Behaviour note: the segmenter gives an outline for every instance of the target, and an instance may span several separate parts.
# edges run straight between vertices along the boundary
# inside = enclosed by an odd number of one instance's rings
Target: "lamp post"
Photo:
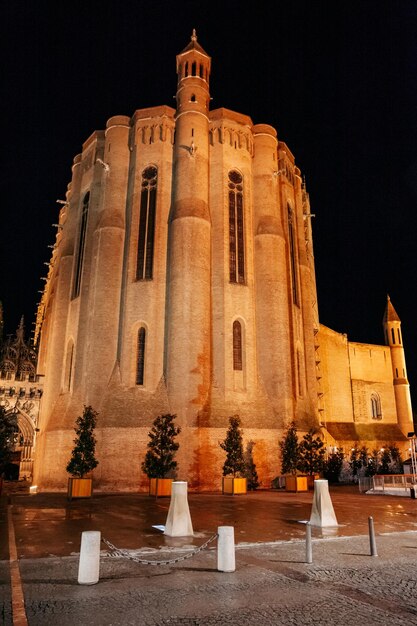
[[[409,432],[408,435],[408,439],[410,440],[411,460],[413,480],[413,484],[414,483],[416,482],[417,468],[417,460],[416,445],[417,441],[416,437],[415,432]]]

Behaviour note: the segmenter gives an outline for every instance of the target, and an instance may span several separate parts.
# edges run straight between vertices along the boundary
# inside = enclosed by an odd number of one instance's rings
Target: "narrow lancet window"
[[[73,368],[74,345],[72,341],[70,341],[67,347],[66,362],[65,372],[64,391],[70,391],[71,387]]]
[[[79,297],[83,265],[86,235],[88,215],[90,196],[90,192],[87,192],[84,197],[82,205],[81,214],[78,243],[75,264],[75,273],[73,287],[73,298]]]
[[[371,396],[371,411],[372,419],[373,419],[377,420],[382,419],[381,404],[380,398],[378,394],[374,393]]]
[[[234,321],[233,326],[233,369],[240,371],[243,369],[242,366],[242,329],[241,325],[239,321]]]
[[[146,333],[145,328],[141,327],[138,332],[137,347],[137,357],[136,380],[136,385],[144,385],[144,373],[145,357],[145,353]]]
[[[156,202],[157,184],[157,168],[153,166],[144,169],[142,176],[141,202],[140,207],[138,246],[136,280],[153,279],[153,263],[154,247],[155,225]]]
[[[391,328],[391,331],[392,343],[395,344],[395,333],[393,328]]]
[[[244,284],[245,280],[245,264],[244,241],[243,199],[243,180],[241,174],[236,171],[229,172],[229,181],[228,185],[229,191],[229,272],[230,282]]]
[[[296,242],[294,224],[294,217],[293,212],[290,206],[288,204],[288,233],[289,239],[290,261],[290,269],[291,279],[292,295],[294,304],[299,305],[298,283],[297,276],[297,257]]]

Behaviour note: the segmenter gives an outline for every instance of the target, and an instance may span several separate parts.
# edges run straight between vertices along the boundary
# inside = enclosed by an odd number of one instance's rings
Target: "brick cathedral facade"
[[[219,490],[224,454],[220,447],[231,415],[240,415],[245,441],[254,441],[254,458],[262,487],[268,487],[272,478],[280,473],[279,443],[286,425],[294,419],[301,433],[312,427],[320,429],[328,445],[339,445],[360,438],[369,442],[388,439],[406,445],[406,430],[414,430],[399,319],[389,301],[386,314],[387,346],[350,344],[346,337],[319,324],[309,196],[293,154],[269,124],[254,124],[248,115],[222,108],[209,110],[211,60],[194,35],[176,60],[177,76],[176,109],[161,105],[136,111],[132,117],[116,116],[108,120],[105,130],[92,133],[74,160],[72,178],[60,211],[58,229],[47,280],[38,313],[37,331],[40,337],[38,372],[46,376],[40,420],[34,479],[40,490],[66,489],[66,466],[73,443],[75,419],[87,404],[98,410],[96,488],[103,490],[145,491],[148,482],[141,469],[152,421],[159,413],[174,413],[181,428],[178,477],[187,480],[191,489]]]

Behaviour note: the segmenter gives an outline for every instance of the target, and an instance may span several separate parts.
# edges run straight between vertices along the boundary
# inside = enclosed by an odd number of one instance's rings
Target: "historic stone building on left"
[[[12,466],[7,477],[31,480],[33,473],[33,462],[40,407],[43,390],[42,377],[36,374],[37,360],[37,351],[24,336],[24,323],[23,316],[15,334],[8,337],[3,341],[0,335],[0,404],[7,411],[15,412],[17,419],[18,430],[16,434]]]

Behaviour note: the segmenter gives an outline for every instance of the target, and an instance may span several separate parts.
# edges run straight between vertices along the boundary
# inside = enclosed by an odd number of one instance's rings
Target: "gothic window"
[[[244,236],[243,205],[243,182],[242,175],[236,171],[230,171],[229,176],[228,188],[229,190],[229,272],[230,282],[244,284],[245,280]]]
[[[398,327],[397,331],[398,339],[399,344],[401,344],[401,337],[400,330]]]
[[[243,369],[242,364],[242,329],[240,321],[234,321],[233,326],[233,369],[240,371]]]
[[[395,335],[394,328],[391,328],[391,331],[392,343],[395,344]]]
[[[300,396],[304,395],[302,393],[302,376],[301,359],[300,352],[301,351],[297,350],[297,387],[298,395]]]
[[[145,355],[145,351],[146,333],[145,328],[141,327],[138,332],[137,343],[137,356],[136,379],[136,385],[144,385],[144,373]]]
[[[71,387],[72,378],[73,372],[73,363],[74,349],[74,345],[71,340],[68,344],[67,349],[65,369],[64,391],[70,391]]]
[[[157,179],[157,167],[151,166],[145,169],[142,174],[142,180],[139,227],[136,280],[152,279],[153,275],[153,265],[154,245]]]
[[[288,206],[288,232],[289,238],[290,260],[290,269],[291,279],[292,295],[294,304],[299,305],[298,283],[297,278],[297,256],[296,243],[294,223],[294,214],[289,204]]]
[[[75,274],[73,288],[73,298],[79,297],[84,256],[87,225],[90,196],[90,192],[87,192],[84,197],[82,205],[80,225],[79,233],[78,244],[75,262]]]
[[[378,420],[382,419],[381,404],[380,398],[378,394],[376,393],[372,393],[371,398],[371,411],[372,419],[377,420]]]

